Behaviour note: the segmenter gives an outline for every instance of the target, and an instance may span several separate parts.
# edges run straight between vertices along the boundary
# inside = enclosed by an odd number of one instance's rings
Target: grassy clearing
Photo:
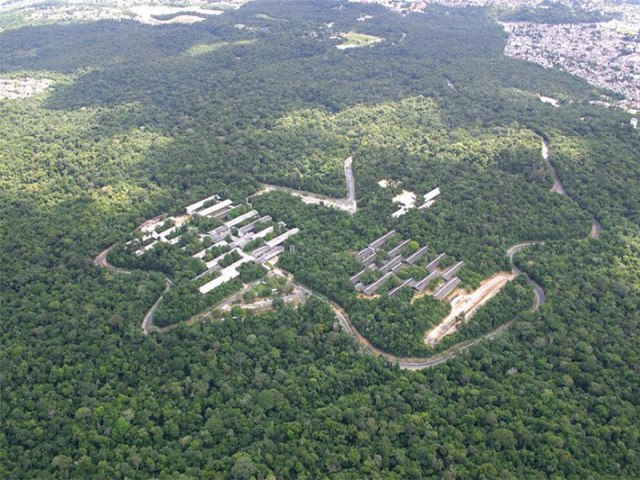
[[[214,52],[222,48],[235,46],[248,45],[255,43],[255,40],[251,39],[252,40],[242,40],[235,42],[219,42],[211,44],[198,44],[191,47],[185,51],[186,55],[194,57]]]
[[[357,48],[369,46],[378,43],[382,42],[384,39],[380,37],[352,32],[351,32],[341,34],[341,38],[345,39],[345,42],[337,46],[338,49]]]

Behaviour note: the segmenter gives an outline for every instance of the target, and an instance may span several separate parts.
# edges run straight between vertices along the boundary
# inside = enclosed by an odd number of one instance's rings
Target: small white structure
[[[154,218],[146,221],[139,226],[140,231],[150,234],[154,232],[157,227],[163,223],[162,216],[162,215],[159,216]]]
[[[415,208],[416,200],[416,194],[413,192],[404,190],[399,194],[397,195],[391,200],[395,203],[399,203],[403,206],[391,215],[393,218],[397,218],[407,213],[410,209]]]
[[[142,247],[134,252],[134,255],[139,256],[150,250],[155,247],[158,242],[156,241],[153,242],[143,247]]]
[[[429,207],[434,203],[436,198],[440,195],[441,192],[439,187],[437,187],[424,195],[424,202],[421,206],[417,207],[420,209],[424,209]]]
[[[556,108],[559,107],[559,102],[557,99],[550,97],[543,96],[539,96],[539,98],[541,102],[549,104]]]
[[[639,128],[638,127],[638,118],[632,118],[630,122],[630,125],[635,129]]]

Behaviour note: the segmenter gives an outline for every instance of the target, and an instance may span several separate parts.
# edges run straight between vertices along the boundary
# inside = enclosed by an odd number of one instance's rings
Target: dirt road
[[[478,308],[482,306],[492,298],[510,281],[517,275],[513,273],[501,272],[486,281],[476,290],[467,294],[460,295],[457,300],[452,306],[451,312],[447,315],[443,321],[426,332],[424,336],[424,343],[432,347],[438,343],[446,336],[455,332],[460,324],[470,319]]]

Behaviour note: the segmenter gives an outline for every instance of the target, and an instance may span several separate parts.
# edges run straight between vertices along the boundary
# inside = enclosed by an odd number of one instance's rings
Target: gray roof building
[[[427,253],[428,247],[429,246],[424,246],[419,249],[407,258],[406,262],[412,265],[416,263]]]
[[[447,280],[450,280],[462,267],[464,263],[463,261],[460,261],[450,267],[443,273],[443,277]]]
[[[442,300],[443,299],[460,284],[461,280],[457,277],[454,277],[439,288],[432,296],[438,300]]]
[[[373,249],[377,249],[384,245],[384,244],[396,234],[396,230],[392,230],[375,240],[371,243],[370,242],[369,247]]]
[[[403,241],[398,245],[391,250],[389,252],[389,256],[391,257],[395,256],[400,253],[400,251],[412,240],[408,239]]]
[[[431,281],[439,276],[440,276],[440,272],[436,270],[429,274],[419,281],[415,283],[414,288],[416,291],[421,292],[426,288]]]
[[[427,265],[427,269],[431,272],[435,270],[438,266],[440,262],[446,255],[446,253],[441,253],[433,260]]]
[[[370,295],[376,292],[393,274],[393,272],[387,272],[379,279],[364,289],[363,293],[367,295]]]
[[[405,287],[410,285],[415,281],[411,278],[409,278],[396,287],[389,291],[388,296],[390,297],[394,297]]]

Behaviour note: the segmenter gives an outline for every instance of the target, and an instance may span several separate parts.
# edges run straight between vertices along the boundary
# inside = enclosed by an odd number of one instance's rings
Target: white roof
[[[291,236],[296,234],[300,231],[299,230],[298,228],[294,228],[290,230],[269,241],[266,242],[266,246],[267,245],[272,248],[282,243]]]
[[[234,203],[230,200],[225,200],[223,201],[208,207],[202,210],[195,212],[198,215],[203,216],[207,216],[233,204],[231,203]]]
[[[199,209],[206,203],[209,201],[218,199],[220,197],[217,195],[213,195],[187,206],[186,208],[186,212],[188,213],[192,213]]]
[[[225,268],[220,271],[220,276],[212,280],[199,288],[200,293],[205,294],[216,288],[221,285],[239,276],[239,272],[237,271],[237,267],[252,260],[252,258],[248,256],[245,256],[231,265]]]
[[[231,227],[232,227],[241,223],[246,220],[254,217],[258,215],[258,211],[256,210],[252,210],[235,218],[226,222],[224,226]]]

